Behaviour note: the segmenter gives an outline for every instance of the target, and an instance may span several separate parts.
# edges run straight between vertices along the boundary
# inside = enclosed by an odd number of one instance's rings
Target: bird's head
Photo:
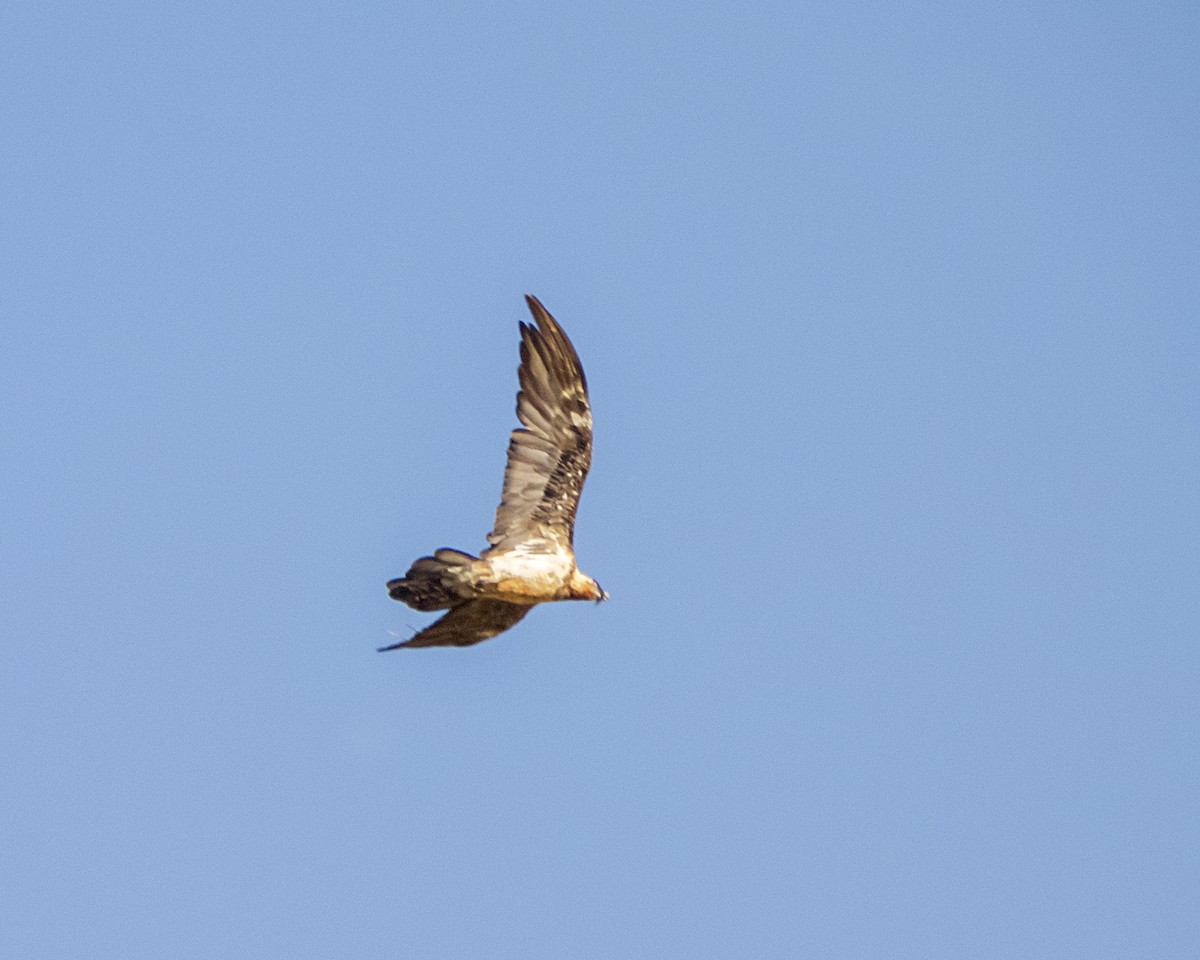
[[[608,595],[593,578],[575,571],[572,576],[569,586],[570,595],[572,599],[585,600],[591,600],[599,603],[608,600]]]

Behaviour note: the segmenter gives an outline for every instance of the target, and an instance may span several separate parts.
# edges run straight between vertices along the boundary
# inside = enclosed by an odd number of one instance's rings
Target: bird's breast
[[[480,587],[489,595],[512,602],[525,603],[545,602],[561,598],[573,566],[569,559],[556,554],[518,554],[510,553],[490,557],[488,575],[481,580]]]

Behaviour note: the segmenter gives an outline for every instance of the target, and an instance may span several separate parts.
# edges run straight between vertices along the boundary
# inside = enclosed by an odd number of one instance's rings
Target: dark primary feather
[[[517,415],[523,426],[511,434],[501,500],[493,530],[487,538],[493,549],[507,550],[519,545],[569,548],[573,541],[573,528],[580,495],[590,466],[592,447],[591,415],[585,375],[576,352],[563,330],[535,297],[525,297],[537,326],[522,322]]]
[[[459,604],[438,620],[406,641],[382,648],[379,652],[408,647],[457,646],[469,646],[491,638],[510,628],[522,619],[533,607],[495,600],[478,599]]]

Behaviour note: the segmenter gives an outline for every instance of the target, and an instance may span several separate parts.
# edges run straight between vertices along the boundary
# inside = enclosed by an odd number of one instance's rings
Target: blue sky
[[[1187,3],[488,4],[263,4],[16,4],[3,13],[0,178],[0,583],[0,709],[6,957],[833,958],[1194,957],[1200,949],[1197,721],[1200,554],[1198,8]],[[526,291],[539,295],[575,340],[591,384],[597,448],[575,535],[581,562],[614,599],[541,608],[505,637],[467,650],[373,652],[431,619],[388,600],[382,584],[435,546],[480,549],[498,498]]]

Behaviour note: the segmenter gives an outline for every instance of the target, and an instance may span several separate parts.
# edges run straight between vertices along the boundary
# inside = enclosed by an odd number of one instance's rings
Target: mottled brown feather
[[[590,466],[592,449],[592,426],[586,379],[579,359],[567,335],[534,296],[525,297],[536,324],[520,323],[521,337],[517,417],[523,426],[511,433],[501,499],[486,553],[520,548],[530,552],[551,552],[572,546],[575,517],[582,489]]]

